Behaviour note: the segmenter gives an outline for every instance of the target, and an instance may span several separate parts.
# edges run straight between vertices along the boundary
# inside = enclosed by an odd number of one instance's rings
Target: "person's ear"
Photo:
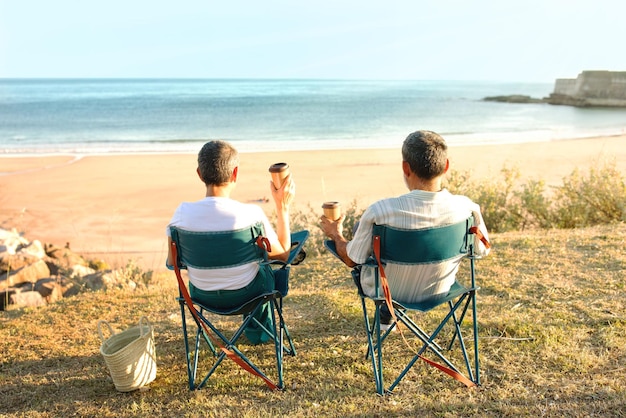
[[[411,173],[411,169],[409,163],[406,161],[402,161],[402,169],[405,177],[409,177]]]
[[[446,159],[446,163],[444,171],[444,174],[448,172],[447,171],[449,170],[449,159]]]
[[[201,172],[199,166],[196,170],[198,176],[203,183],[205,181],[203,180]]]
[[[235,182],[237,181],[238,173],[238,166],[234,168],[233,171],[231,178],[231,182]]]

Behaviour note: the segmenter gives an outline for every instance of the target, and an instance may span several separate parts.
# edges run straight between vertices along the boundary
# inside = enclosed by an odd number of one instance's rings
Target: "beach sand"
[[[21,230],[27,238],[61,246],[68,243],[74,251],[94,258],[99,257],[114,265],[124,265],[130,258],[149,269],[158,270],[163,268],[166,251],[165,227],[180,201],[195,201],[204,197],[204,187],[196,175],[196,156],[187,154],[156,154],[148,155],[84,156],[0,157],[0,228]],[[238,185],[232,197],[245,202],[258,202],[270,215],[274,205],[263,200],[270,197],[268,167],[275,162],[288,162],[297,185],[295,209],[321,208],[322,201],[331,200],[349,203],[355,200],[363,208],[373,201],[406,192],[402,179],[400,149],[384,150],[347,150],[257,153],[242,153]],[[576,168],[586,171],[595,165],[613,162],[622,173],[626,173],[626,135],[620,136],[519,144],[451,147],[449,151],[451,169],[462,172],[469,171],[473,181],[500,176],[502,167],[518,168],[524,179],[544,179],[548,185],[557,185]]]

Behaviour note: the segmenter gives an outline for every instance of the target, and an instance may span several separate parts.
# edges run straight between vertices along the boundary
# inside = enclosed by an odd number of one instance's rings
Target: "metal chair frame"
[[[380,240],[380,261],[374,256],[366,264],[376,269],[376,297],[370,297],[364,294],[358,284],[368,342],[366,357],[371,359],[377,393],[381,395],[392,392],[417,361],[421,359],[454,377],[469,386],[480,385],[480,374],[476,296],[478,288],[475,282],[475,259],[472,233],[473,217],[455,224],[416,230],[404,230],[376,224],[372,235]],[[380,268],[390,261],[405,264],[421,264],[456,259],[469,259],[470,284],[467,288],[457,281],[453,285],[445,297],[432,301],[427,300],[419,303],[402,303],[392,299],[392,307],[397,318],[422,344],[391,385],[385,387],[383,375],[383,344],[396,324],[386,332],[381,332],[380,313],[381,306],[387,303],[386,298],[379,293],[381,277]],[[442,305],[447,305],[447,312],[433,332],[427,332],[408,316],[411,311],[428,312]],[[457,340],[463,357],[466,376],[447,358],[443,351],[452,349]],[[461,325],[468,312],[471,312],[473,341],[472,350],[468,351],[464,341]],[[449,322],[454,326],[454,332],[445,349],[436,341],[441,332]],[[370,322],[366,303],[368,299],[373,301],[375,308],[372,320]],[[423,356],[427,351],[433,353],[444,365],[435,362]]]
[[[188,292],[186,285],[179,280],[179,295],[177,299],[180,305],[189,385],[190,390],[201,389],[226,357],[231,358],[243,368],[261,378],[273,389],[280,389],[284,388],[283,367],[284,354],[295,356],[296,350],[284,320],[283,311],[283,299],[287,294],[290,265],[301,250],[309,235],[308,231],[302,231],[292,234],[292,242],[298,244],[293,246],[287,262],[268,260],[262,225],[258,224],[235,231],[213,232],[193,232],[171,227],[172,244],[176,253],[176,266],[167,266],[180,276],[180,270],[192,266],[198,268],[222,268],[254,261],[262,265],[270,264],[279,266],[273,272],[277,281],[277,289],[267,292],[249,300],[243,301],[241,305],[230,309],[223,309],[207,306],[190,299],[191,305],[185,297]],[[237,345],[245,329],[253,320],[273,341],[276,360],[276,377],[274,381],[240,350]],[[229,336],[214,324],[209,315],[226,316],[243,315],[242,324]],[[207,373],[200,379],[198,375],[203,341],[215,359]],[[274,329],[267,329],[254,318],[265,303],[270,303]],[[191,315],[196,327],[195,333],[189,332],[187,315]]]

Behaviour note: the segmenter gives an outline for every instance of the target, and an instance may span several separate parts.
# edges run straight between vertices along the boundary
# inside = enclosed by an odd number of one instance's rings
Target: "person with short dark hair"
[[[270,242],[271,249],[269,258],[286,261],[291,247],[291,235],[289,217],[289,210],[295,194],[295,184],[289,174],[280,188],[276,188],[270,180],[271,195],[274,201],[277,215],[277,227],[275,231],[262,208],[253,204],[242,203],[230,198],[239,178],[239,156],[237,150],[227,142],[215,140],[206,143],[199,152],[197,174],[205,185],[206,191],[204,199],[194,202],[183,202],[177,208],[165,232],[170,237],[170,226],[175,226],[185,230],[201,232],[222,231],[230,231],[248,227],[258,223],[263,223],[265,236]],[[191,298],[201,303],[222,308],[236,307],[244,301],[274,289],[274,278],[270,267],[260,268],[258,263],[252,262],[238,266],[216,269],[196,269],[188,266],[189,287]],[[252,343],[266,342],[270,336],[253,326],[248,326],[245,331],[247,337]],[[257,319],[269,329],[272,325],[270,306],[266,303]],[[172,255],[168,254],[168,266],[173,264]]]
[[[473,214],[475,223],[487,240],[488,234],[478,205],[465,196],[454,195],[442,187],[442,181],[449,168],[446,142],[440,135],[431,131],[416,131],[407,136],[402,147],[402,173],[409,193],[375,202],[367,208],[360,219],[352,240],[348,242],[343,235],[343,216],[335,222],[321,216],[321,226],[325,234],[335,243],[337,254],[345,264],[351,267],[365,263],[372,254],[372,232],[374,224],[383,225],[405,229],[418,229],[456,223],[464,220]],[[398,302],[413,303],[445,296],[454,282],[460,259],[420,266],[388,263],[385,268],[391,293]],[[360,285],[363,292],[370,297],[375,295],[374,271],[369,266],[362,266],[360,276]],[[475,246],[477,255],[486,255],[490,250],[478,239]],[[383,312],[382,322],[385,328],[390,327],[391,317],[388,311]]]

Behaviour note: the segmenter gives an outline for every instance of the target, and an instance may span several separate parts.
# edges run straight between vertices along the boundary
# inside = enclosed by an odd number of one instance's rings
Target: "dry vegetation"
[[[8,417],[97,416],[134,417],[140,416],[191,417],[340,416],[344,417],[377,416],[576,416],[626,416],[626,310],[624,304],[626,257],[626,224],[620,223],[574,230],[546,230],[492,234],[493,253],[478,263],[480,338],[483,386],[470,390],[425,364],[417,364],[392,395],[383,398],[375,395],[369,362],[364,360],[365,339],[359,302],[347,269],[329,256],[312,257],[292,270],[291,290],[284,310],[299,354],[285,359],[286,391],[270,392],[263,383],[227,362],[201,391],[188,391],[174,274],[154,275],[149,289],[136,292],[115,291],[86,293],[39,309],[6,311],[0,314],[0,415]],[[134,325],[143,314],[154,324],[158,361],[158,377],[147,389],[128,393],[116,392],[99,351],[100,341],[96,331],[97,320],[104,319],[119,329]],[[252,352],[268,353],[269,346],[249,347]],[[259,361],[269,362],[269,355]]]

